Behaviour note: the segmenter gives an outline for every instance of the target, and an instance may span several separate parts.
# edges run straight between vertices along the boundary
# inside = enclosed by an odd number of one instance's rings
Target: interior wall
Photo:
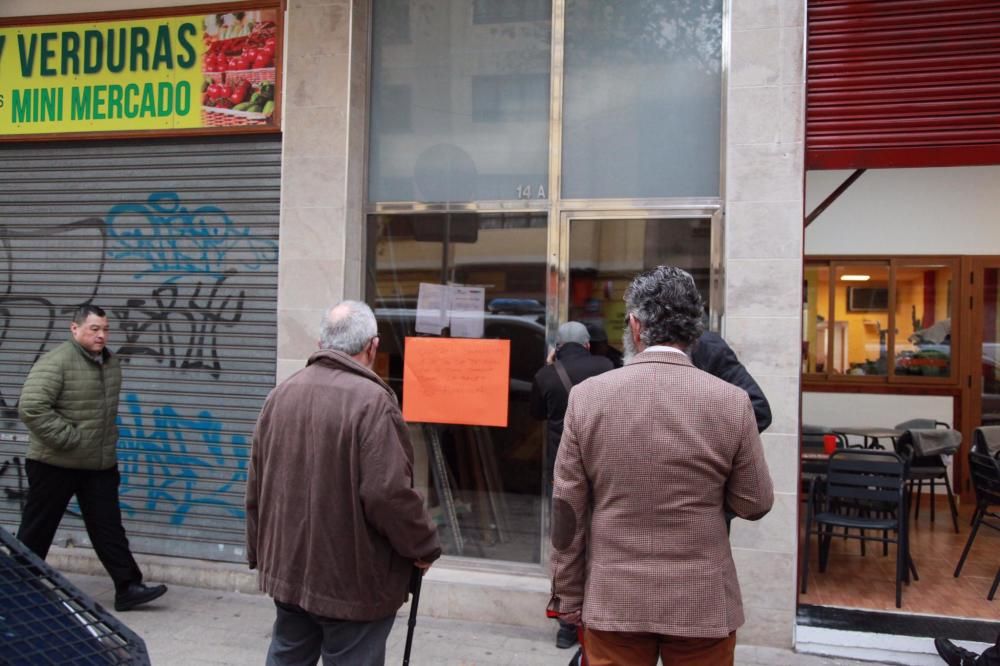
[[[805,230],[805,251],[806,255],[827,254],[958,254],[969,255],[1000,254],[1000,166],[868,170]],[[810,212],[850,175],[852,171],[809,171],[806,178],[806,211]]]
[[[831,427],[889,427],[913,418],[929,418],[952,424],[953,416],[953,397],[943,396],[899,395],[802,392],[802,424]]]

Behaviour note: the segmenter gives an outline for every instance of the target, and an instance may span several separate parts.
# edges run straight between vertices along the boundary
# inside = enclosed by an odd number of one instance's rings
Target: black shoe
[[[577,629],[575,625],[565,624],[560,623],[556,641],[556,647],[562,649],[567,649],[577,644],[578,640]]]
[[[934,643],[938,653],[945,662],[950,666],[975,666],[978,659],[978,655],[955,644],[950,640],[942,638],[935,638]]]
[[[148,586],[140,583],[132,583],[123,591],[116,593],[114,606],[115,610],[120,612],[130,610],[140,605],[147,603],[160,597],[167,592],[167,587],[163,585]]]

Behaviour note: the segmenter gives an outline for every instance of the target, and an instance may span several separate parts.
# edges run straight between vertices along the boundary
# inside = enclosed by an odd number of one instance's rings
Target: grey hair
[[[353,356],[363,351],[371,339],[378,335],[377,323],[373,312],[367,304],[358,301],[344,300],[328,309],[325,313],[321,324],[319,345],[321,349],[338,351]]]
[[[646,347],[658,344],[678,344],[686,347],[699,338],[704,328],[702,319],[703,303],[693,278],[688,272],[677,267],[660,266],[637,276],[625,291],[626,310],[640,323],[640,339]]]
[[[585,325],[579,322],[573,321],[564,323],[560,326],[557,332],[556,344],[560,346],[569,343],[576,343],[582,345],[590,344],[590,335]]]

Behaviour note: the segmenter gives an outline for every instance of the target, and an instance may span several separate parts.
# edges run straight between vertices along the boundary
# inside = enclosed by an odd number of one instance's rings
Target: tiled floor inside
[[[911,519],[911,551],[920,579],[903,588],[901,612],[917,613],[994,620],[1000,620],[1000,590],[992,602],[986,598],[1000,562],[1000,532],[984,527],[980,529],[959,578],[952,577],[970,531],[970,521],[974,507],[968,504],[960,507],[959,534],[955,533],[944,499],[937,505],[936,522],[932,524],[925,505],[918,520]],[[890,545],[888,557],[882,557],[882,544],[868,541],[867,556],[860,556],[860,541],[835,538],[832,543],[827,571],[819,574],[816,536],[812,540],[808,592],[800,595],[800,603],[878,610],[895,611],[895,547]],[[800,513],[804,530],[805,506]]]

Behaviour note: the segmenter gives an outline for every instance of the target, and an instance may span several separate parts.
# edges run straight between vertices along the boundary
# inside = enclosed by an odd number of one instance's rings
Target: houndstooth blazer
[[[565,614],[582,608],[584,624],[599,631],[642,632],[688,637],[725,637],[744,623],[740,590],[726,530],[724,507],[744,518],[760,519],[773,504],[773,490],[750,400],[742,390],[693,367],[687,356],[667,351],[641,352],[627,366],[586,380],[572,389],[555,467],[552,527],[553,608]]]

